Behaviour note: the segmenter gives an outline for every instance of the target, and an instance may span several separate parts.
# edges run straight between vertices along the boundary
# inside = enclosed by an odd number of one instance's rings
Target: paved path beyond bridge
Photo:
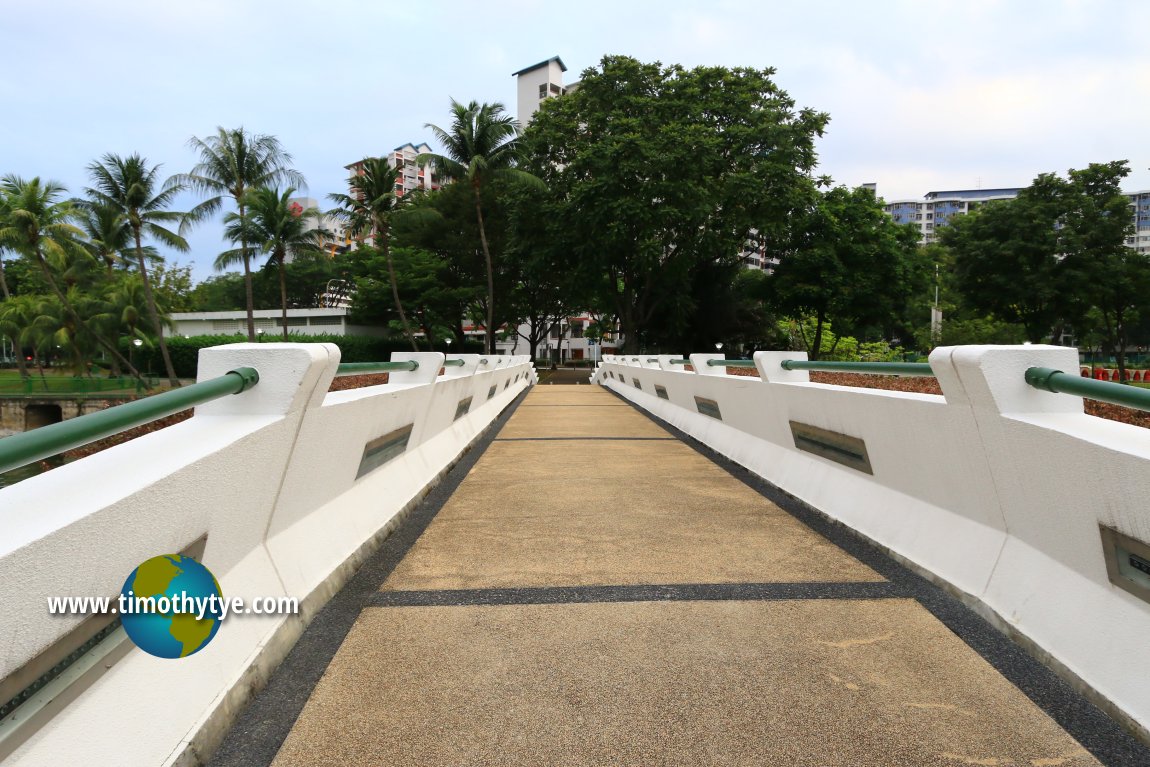
[[[466,458],[441,492],[432,495],[315,621],[263,694],[243,713],[213,763],[291,767],[362,765],[457,767],[536,765],[1047,765],[1142,764],[1148,753],[1115,724],[971,612],[850,534],[719,459],[713,458],[598,386],[530,389],[489,440]]]

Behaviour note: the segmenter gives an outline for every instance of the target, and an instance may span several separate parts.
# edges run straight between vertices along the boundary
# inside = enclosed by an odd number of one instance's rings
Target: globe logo
[[[122,587],[119,613],[126,633],[139,648],[154,656],[162,658],[182,658],[193,654],[206,647],[218,630],[223,599],[220,587],[212,573],[203,565],[191,558],[180,555],[160,555],[142,562],[129,576]]]

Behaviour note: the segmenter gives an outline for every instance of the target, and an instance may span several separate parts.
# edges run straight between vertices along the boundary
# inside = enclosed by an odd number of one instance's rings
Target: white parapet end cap
[[[1063,371],[1069,375],[1079,375],[1079,360],[1077,349],[1051,345],[1027,344],[1004,346],[981,345],[971,346],[939,347],[933,350],[929,358],[931,367],[940,384],[948,404],[966,404],[977,409],[988,409],[1002,414],[1043,413],[1084,413],[1083,398],[1074,395],[1048,392],[1034,388],[1025,381],[1025,371],[1031,367],[1045,367]]]
[[[197,380],[201,382],[219,377],[236,368],[252,367],[259,373],[259,382],[246,391],[197,406],[196,415],[258,415],[285,414],[306,407],[319,405],[323,400],[340,360],[340,350],[336,345],[328,343],[301,344],[297,343],[238,343],[200,349]]]
[[[718,360],[725,359],[725,355],[721,353],[696,353],[689,356],[695,373],[703,375],[726,375],[726,368],[721,366],[711,366],[707,364],[707,360]]]
[[[788,370],[782,367],[782,362],[788,360],[807,361],[808,355],[806,351],[756,351],[753,356],[756,367],[762,380],[774,383],[806,383],[810,381],[809,370]]]
[[[393,352],[391,356],[391,362],[412,361],[418,362],[418,367],[412,371],[390,371],[388,380],[389,384],[403,384],[407,385],[433,383],[437,380],[446,357],[442,352]]]

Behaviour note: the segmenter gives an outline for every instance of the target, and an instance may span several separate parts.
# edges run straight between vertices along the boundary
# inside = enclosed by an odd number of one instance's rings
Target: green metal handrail
[[[752,368],[756,367],[754,360],[732,359],[712,359],[707,361],[707,365],[711,367],[724,367],[747,368]]]
[[[0,439],[0,473],[38,461],[90,443],[133,427],[143,425],[180,411],[229,395],[242,393],[259,383],[259,374],[254,368],[242,367],[230,371],[219,377],[110,408]]]
[[[418,369],[419,363],[413,360],[406,361],[386,362],[342,363],[337,368],[336,377],[342,376],[400,371],[413,371]]]
[[[1034,388],[1055,393],[1066,393],[1104,402],[1150,411],[1150,390],[1115,382],[1096,380],[1050,368],[1040,367],[1030,367],[1025,372],[1025,382]]]
[[[443,362],[444,367],[461,367],[465,364],[464,360],[460,359],[448,359]]]
[[[806,370],[906,376],[935,376],[929,363],[888,362],[854,362],[832,361],[784,360],[780,364],[783,369],[790,370]]]
[[[673,365],[689,365],[693,362],[689,359],[672,359],[667,362]]]

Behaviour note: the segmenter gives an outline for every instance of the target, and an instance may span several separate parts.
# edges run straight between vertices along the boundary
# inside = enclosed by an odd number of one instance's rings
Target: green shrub
[[[290,339],[292,343],[333,343],[341,349],[341,362],[373,362],[389,360],[394,351],[410,351],[410,344],[404,339],[384,338],[369,336],[350,336],[330,334],[318,335],[291,334]],[[167,338],[167,345],[176,374],[181,378],[196,378],[199,351],[204,348],[246,342],[243,336],[232,334],[194,336],[187,338],[179,336]],[[141,372],[163,376],[164,368],[159,348],[145,346],[132,351],[135,363]],[[483,345],[478,341],[468,341],[461,353],[481,353]],[[282,336],[265,334],[258,338],[261,343],[282,342]],[[121,345],[126,356],[128,351],[126,341]],[[459,348],[453,348],[453,352],[460,353]]]

